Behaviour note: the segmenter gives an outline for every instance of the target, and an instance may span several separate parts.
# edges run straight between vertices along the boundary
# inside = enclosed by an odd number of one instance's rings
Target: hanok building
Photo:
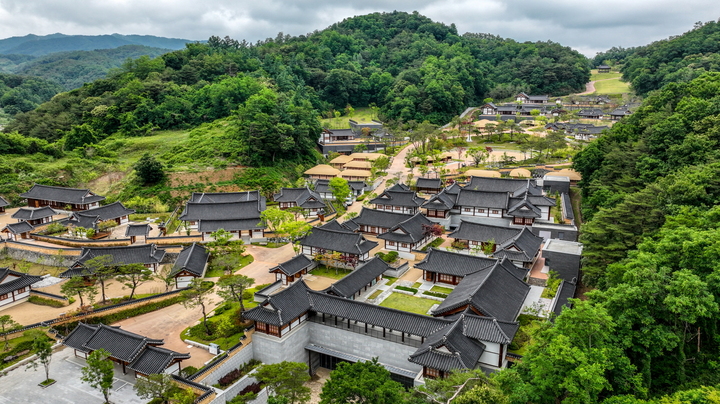
[[[325,293],[349,299],[355,299],[382,280],[383,274],[388,270],[392,269],[388,264],[376,256],[370,260],[324,290]]]
[[[109,264],[111,266],[120,266],[132,264],[141,264],[155,272],[156,272],[165,255],[165,250],[157,248],[155,244],[135,244],[137,245],[109,247],[83,247],[79,258],[65,271],[58,275],[63,278],[69,278],[73,276],[92,276],[92,270],[86,266],[87,261],[100,256],[110,255],[112,259]]]
[[[97,195],[87,189],[82,189],[68,188],[35,184],[30,190],[19,195],[27,200],[28,207],[49,207],[61,210],[82,211],[99,207],[100,202],[106,197]]]
[[[314,182],[314,191],[320,195],[323,200],[335,200],[335,196],[333,195],[331,187],[329,185],[330,180],[323,179],[319,179]],[[352,192],[352,198],[357,197],[363,194],[368,187],[365,181],[348,181],[348,185]]]
[[[194,242],[193,244],[184,248],[179,254],[175,262],[169,275],[175,279],[175,284],[177,288],[183,288],[189,286],[193,279],[204,278],[210,254],[204,246]]]
[[[130,238],[130,243],[133,244],[137,241],[138,237],[143,237],[143,242],[147,242],[147,239],[152,228],[149,224],[131,224],[126,227],[125,236]]]
[[[276,281],[282,281],[283,285],[291,284],[298,280],[302,279],[302,276],[308,273],[310,269],[315,266],[315,261],[314,261],[303,254],[299,254],[291,259],[269,269],[269,273],[274,273],[276,277]]]
[[[626,116],[628,116],[632,114],[633,113],[629,110],[627,105],[625,105],[617,108],[610,112],[610,119],[614,121],[617,121],[621,119]]]
[[[343,165],[343,169],[346,170],[360,170],[371,171],[372,169],[372,164],[370,161],[364,160],[353,160]]]
[[[403,184],[396,184],[387,189],[377,197],[371,200],[370,203],[374,205],[375,209],[391,212],[410,214],[415,214],[419,212],[419,208],[425,201],[407,186]]]
[[[40,208],[21,208],[16,211],[11,217],[19,222],[26,222],[31,225],[34,226],[52,222],[53,216],[59,214],[51,208],[47,207],[42,207]]]
[[[6,207],[10,205],[8,201],[4,199],[1,195],[0,198],[0,213],[4,213],[6,208]]]
[[[415,187],[417,192],[422,192],[428,194],[437,194],[444,188],[441,179],[437,178],[427,178],[421,177],[417,179]]]
[[[578,112],[578,117],[582,119],[603,119],[601,118],[605,115],[604,114],[603,110],[596,108],[593,108],[589,109],[583,109]]]
[[[309,169],[304,172],[305,175],[312,179],[331,179],[339,175],[341,171],[340,170],[329,165],[322,164],[316,166]]]
[[[339,362],[356,362],[378,356],[381,364],[389,370],[393,379],[409,387],[423,382],[423,378],[441,377],[451,371],[481,368],[487,372],[507,366],[506,353],[519,325],[511,320],[482,317],[467,313],[446,318],[432,317],[383,307],[331,294],[332,290],[312,291],[301,281],[273,295],[245,313],[246,318],[254,321],[256,332],[253,336],[253,357],[265,363],[277,363],[283,361],[307,362],[312,375],[320,366],[333,370]],[[462,361],[452,360],[451,356],[462,356]]]
[[[410,214],[398,213],[372,209],[368,209],[363,207],[359,215],[343,223],[343,226],[351,230],[366,234],[377,235],[387,232],[392,228],[400,223],[414,216]]]
[[[346,164],[349,162],[354,160],[352,156],[346,155],[341,155],[336,157],[329,161],[329,165],[334,168],[336,169],[340,169]]]
[[[354,181],[367,181],[372,175],[369,170],[352,169],[348,169],[340,172],[339,176],[345,179],[349,182]]]
[[[410,253],[411,251],[420,249],[436,238],[429,229],[435,224],[420,213],[416,214],[390,228],[389,231],[379,235],[378,238],[386,241],[383,249]]]
[[[600,65],[596,68],[598,69],[598,73],[609,73],[611,69],[611,67],[603,64],[604,65]]]
[[[18,241],[22,239],[29,239],[31,238],[30,234],[35,230],[34,226],[24,221],[19,222],[7,224],[2,230],[2,232],[7,234],[7,238],[13,241]]]
[[[266,198],[257,191],[248,191],[246,192],[220,193],[193,193],[179,219],[186,222],[186,226],[190,229],[197,229],[201,234],[203,240],[209,239],[212,232],[222,229],[233,234],[233,238],[237,239],[244,236],[252,238],[259,238],[264,237],[264,227],[260,215],[266,208]]]
[[[126,208],[121,202],[115,202],[113,203],[89,210],[74,212],[69,215],[67,223],[79,227],[97,229],[97,226],[102,222],[113,220],[117,225],[126,224],[129,222],[129,215],[135,213],[135,210]]]
[[[0,268],[0,308],[5,308],[14,303],[22,301],[29,297],[32,284],[36,283],[42,280],[42,277],[30,275],[24,273],[13,271],[8,268]]]
[[[341,254],[343,261],[347,267],[354,268],[358,263],[366,261],[370,259],[370,252],[373,248],[377,247],[378,243],[365,239],[363,235],[346,230],[332,229],[324,227],[315,227],[309,234],[298,241],[299,244],[302,248],[302,253],[314,258],[316,255],[336,252]]]
[[[508,258],[498,259],[449,252],[435,249],[431,249],[424,259],[415,265],[415,268],[423,270],[423,279],[429,282],[437,283],[438,282],[453,285],[459,284],[465,276],[492,267],[498,263],[513,274],[518,279],[525,279],[528,272],[527,268],[517,267]]]
[[[133,370],[136,376],[147,376],[151,374],[176,373],[172,368],[177,363],[177,373],[180,373],[182,361],[190,358],[189,354],[178,353],[161,347],[165,342],[161,339],[152,339],[112,326],[80,323],[62,340],[62,344],[73,349],[76,357],[87,358],[94,350],[103,349],[109,353],[110,360],[121,365],[123,374],[127,374],[127,369]]]
[[[282,210],[295,207],[301,207],[306,217],[316,217],[320,214],[324,214],[327,208],[326,204],[322,200],[321,196],[316,192],[306,187],[304,188],[281,188],[279,193],[273,195],[273,200],[279,203],[279,208]]]
[[[523,103],[536,104],[547,104],[549,101],[549,95],[529,95],[524,92],[520,92],[516,97],[516,101]]]
[[[464,245],[466,250],[479,249],[481,253],[488,249],[491,256],[498,258],[509,258],[515,265],[530,268],[537,258],[544,241],[542,237],[537,236],[527,227],[513,228],[461,221],[459,227],[447,236],[453,238],[456,242]]]
[[[555,200],[544,196],[542,188],[538,186],[534,180],[512,179],[500,179],[476,177],[472,177],[470,183],[461,189],[455,202],[461,216],[475,217],[512,218],[512,223],[519,225],[532,225],[535,219],[550,220],[550,208],[556,204]]]

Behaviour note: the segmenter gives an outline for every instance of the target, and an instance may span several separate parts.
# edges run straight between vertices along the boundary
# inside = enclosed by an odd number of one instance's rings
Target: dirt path
[[[586,83],[586,89],[584,92],[573,94],[574,95],[584,95],[591,94],[595,92],[596,92],[595,85],[596,82],[612,80],[619,80],[619,76],[618,78],[611,78],[592,81]]]

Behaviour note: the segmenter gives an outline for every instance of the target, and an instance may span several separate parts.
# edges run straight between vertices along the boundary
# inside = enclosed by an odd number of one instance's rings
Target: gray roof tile
[[[28,199],[46,200],[71,204],[89,204],[101,201],[106,198],[103,196],[96,195],[87,189],[79,189],[35,184],[31,189],[24,193],[20,194],[20,197]]]
[[[179,254],[169,275],[173,276],[182,271],[187,271],[199,277],[203,276],[205,268],[209,258],[210,254],[203,245],[194,242],[193,244],[184,248]]]
[[[352,296],[385,272],[386,270],[391,269],[389,265],[379,258],[375,257],[363,265],[358,267],[349,274],[333,284],[323,292],[334,294],[338,296],[348,298]]]

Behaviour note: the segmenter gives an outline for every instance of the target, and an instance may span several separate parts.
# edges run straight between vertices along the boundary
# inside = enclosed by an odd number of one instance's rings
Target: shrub
[[[375,256],[380,258],[384,261],[388,263],[393,263],[397,261],[399,257],[399,253],[396,251],[392,251],[387,253],[380,252],[376,253]]]
[[[35,304],[40,305],[58,308],[66,306],[66,303],[63,302],[58,300],[48,299],[33,295],[28,298],[28,302]]]
[[[55,222],[50,224],[43,230],[42,230],[41,234],[46,235],[51,235],[61,233],[66,231],[67,227],[59,223]]]
[[[549,276],[546,283],[546,286],[541,295],[542,298],[554,299],[560,284],[563,281],[558,276],[557,272],[551,270],[549,272]]]
[[[222,387],[225,387],[230,385],[242,377],[242,371],[239,369],[233,369],[233,370],[229,372],[218,380],[218,384]]]
[[[396,286],[395,289],[411,292],[414,294],[418,292],[418,289],[413,288],[409,287],[400,286]]]
[[[421,251],[426,251],[430,248],[435,248],[440,246],[444,241],[444,239],[442,238],[436,238],[431,242],[421,249]]]
[[[198,370],[199,369],[193,366],[188,366],[184,368],[182,368],[182,375],[185,377],[189,377],[197,373]]]
[[[443,293],[428,291],[424,291],[423,294],[436,297],[442,298],[446,298],[448,295]]]

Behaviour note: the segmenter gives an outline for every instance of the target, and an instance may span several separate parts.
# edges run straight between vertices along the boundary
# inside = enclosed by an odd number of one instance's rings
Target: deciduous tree
[[[389,371],[378,362],[376,357],[369,361],[360,361],[353,363],[342,362],[338,364],[336,369],[331,372],[328,380],[323,386],[320,396],[322,404],[366,403],[381,404],[388,404],[401,402],[403,388],[401,384],[392,380]]]
[[[94,351],[88,356],[86,361],[87,365],[81,369],[82,374],[81,379],[83,382],[87,383],[92,387],[100,390],[104,397],[105,403],[109,403],[110,388],[112,388],[114,377],[114,367],[113,362],[109,359],[110,353],[103,349],[99,349]]]
[[[212,288],[206,287],[201,279],[195,278],[191,282],[188,289],[181,292],[183,306],[190,309],[200,307],[203,318],[203,324],[206,330],[207,335],[213,335],[207,323],[207,306],[213,302],[208,298],[212,292]]]
[[[307,365],[303,363],[283,361],[279,363],[263,365],[258,368],[255,374],[255,378],[266,385],[269,389],[270,395],[287,397],[290,404],[307,402],[310,397],[310,389],[303,384],[310,379]]]

